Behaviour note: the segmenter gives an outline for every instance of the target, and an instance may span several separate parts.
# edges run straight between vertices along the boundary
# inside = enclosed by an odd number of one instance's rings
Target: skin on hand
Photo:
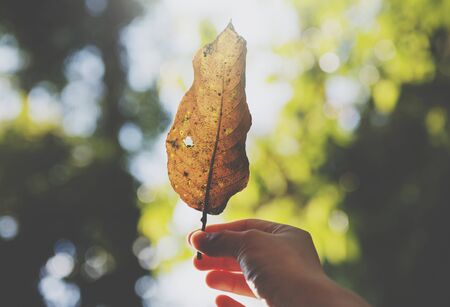
[[[204,254],[201,260],[194,258],[194,266],[200,270],[211,271],[207,274],[206,282],[209,287],[228,292],[263,299],[269,306],[280,307],[303,306],[369,306],[365,301],[355,294],[340,287],[325,275],[310,235],[305,231],[291,226],[255,219],[248,219],[229,223],[212,225],[208,226],[204,232],[198,230],[191,233],[188,238],[189,243],[196,249]],[[218,307],[233,306],[244,306],[226,295],[217,296],[216,303]]]

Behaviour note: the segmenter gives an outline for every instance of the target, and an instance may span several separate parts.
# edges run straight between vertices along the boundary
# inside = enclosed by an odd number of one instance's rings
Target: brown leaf
[[[214,41],[197,51],[193,61],[194,73],[194,82],[183,98],[179,106],[173,125],[168,133],[166,144],[169,178],[174,189],[189,206],[198,210],[211,214],[220,214],[224,209],[230,197],[244,188],[247,184],[249,176],[249,164],[245,150],[245,144],[247,133],[251,125],[251,118],[246,101],[245,80],[246,41],[236,33],[231,23],[227,27]]]

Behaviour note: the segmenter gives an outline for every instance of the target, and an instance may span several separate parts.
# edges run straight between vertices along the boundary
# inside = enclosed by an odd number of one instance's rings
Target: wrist
[[[279,288],[275,294],[271,302],[268,302],[269,306],[278,307],[318,306],[353,307],[365,307],[369,306],[362,298],[348,290],[340,286],[329,278],[323,273],[308,274],[308,272],[298,272],[293,271],[286,275],[284,286]]]
[[[312,303],[311,298],[319,295],[323,290],[323,285],[328,281],[326,275],[322,272],[317,272],[315,269],[314,272],[308,272],[303,269],[304,265],[295,261],[290,261],[286,260],[278,271],[278,278],[275,282],[277,285],[276,291],[272,291],[272,294],[267,303],[270,307],[286,307],[309,306],[317,306]]]

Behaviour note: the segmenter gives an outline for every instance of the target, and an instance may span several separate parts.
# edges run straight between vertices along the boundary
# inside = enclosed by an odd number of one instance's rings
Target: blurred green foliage
[[[298,65],[296,77],[285,76],[282,72],[269,78],[267,82],[288,81],[293,89],[293,95],[281,114],[277,128],[269,135],[262,137],[250,148],[251,179],[246,189],[233,197],[224,213],[226,220],[254,217],[290,224],[310,231],[325,267],[334,279],[360,293],[377,306],[444,306],[449,296],[445,288],[445,278],[450,272],[447,217],[449,213],[450,145],[448,115],[450,108],[450,39],[450,1],[303,1],[293,2],[301,23],[302,34],[298,39],[273,47],[276,53]],[[330,83],[339,81],[356,87],[344,87],[344,98],[329,94]],[[323,57],[327,53],[338,56],[340,62],[336,70],[327,75],[327,64]],[[141,220],[142,231],[154,223],[153,218],[145,212]],[[212,35],[206,20],[201,28],[206,41]],[[160,206],[156,198],[147,208],[168,207],[166,197]],[[347,101],[345,95],[352,91],[357,93]],[[170,222],[171,213],[165,213],[167,220],[160,225]],[[169,229],[160,236],[170,234]]]

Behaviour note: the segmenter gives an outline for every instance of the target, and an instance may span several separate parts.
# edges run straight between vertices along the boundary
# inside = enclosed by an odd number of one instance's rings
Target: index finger
[[[244,231],[252,229],[260,230],[260,231],[272,233],[276,231],[280,227],[284,225],[273,222],[263,220],[255,219],[244,219],[240,220],[226,223],[210,225],[206,227],[206,232],[219,232],[224,230],[237,231]]]

